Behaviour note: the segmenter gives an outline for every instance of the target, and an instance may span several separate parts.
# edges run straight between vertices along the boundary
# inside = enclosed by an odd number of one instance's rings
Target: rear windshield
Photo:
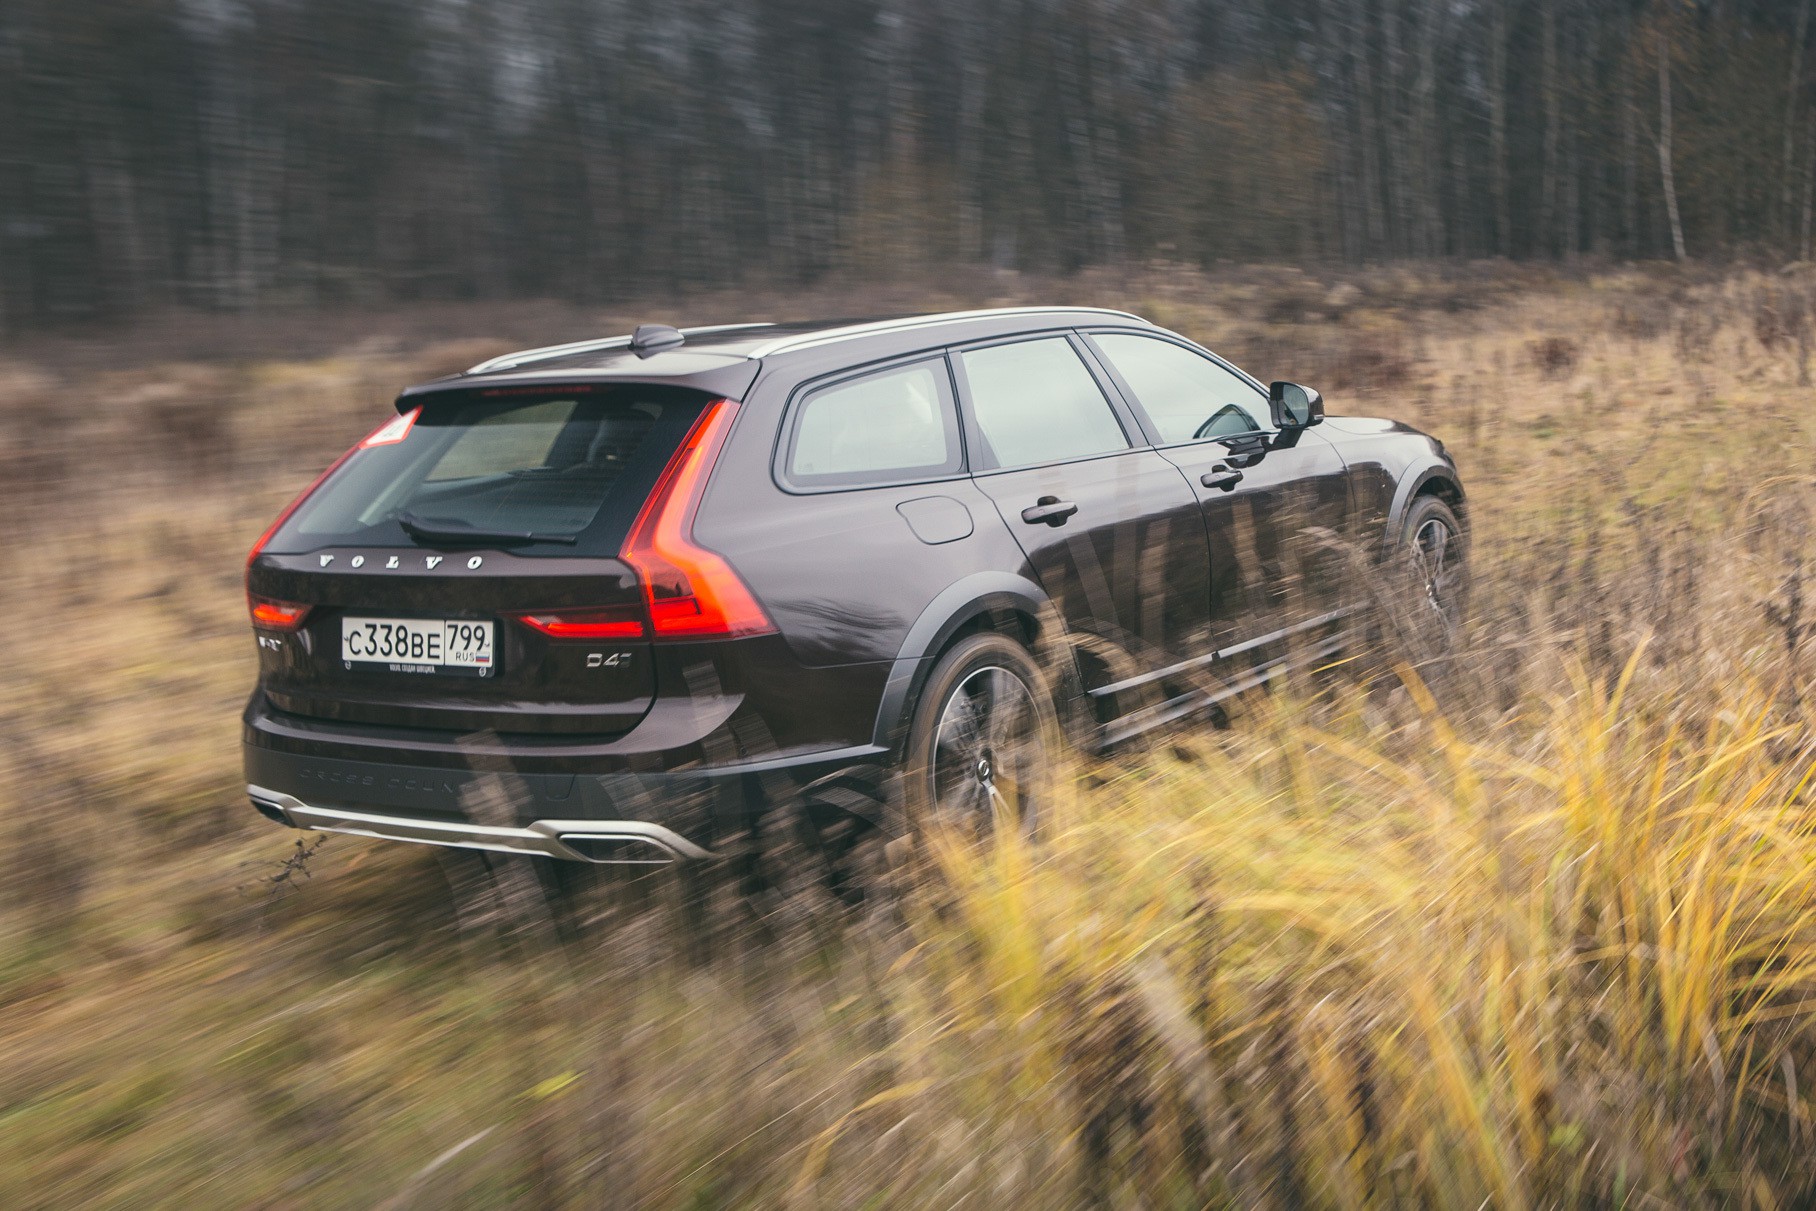
[[[430,397],[403,441],[359,450],[288,519],[265,549],[278,553],[298,553],[332,545],[507,545],[525,554],[614,554],[661,471],[708,400],[704,393],[636,384],[545,389],[503,388]]]

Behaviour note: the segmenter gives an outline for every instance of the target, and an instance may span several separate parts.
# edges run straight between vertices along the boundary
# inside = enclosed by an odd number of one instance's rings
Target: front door
[[[1208,559],[1205,532],[1196,498],[1177,467],[1131,436],[1138,429],[1111,402],[1073,337],[1061,334],[963,349],[952,356],[966,414],[974,480],[995,504],[1043,587],[1055,602],[1072,637],[1087,690],[1134,679],[1196,653],[1207,639]]]
[[[1351,601],[1346,555],[1338,543],[1350,507],[1346,466],[1333,445],[1312,429],[1285,434],[1273,432],[1266,393],[1243,375],[1184,343],[1146,334],[1103,332],[1090,335],[1091,345],[1153,432],[1159,451],[1183,471],[1203,510],[1209,539],[1211,615],[1217,651],[1251,664],[1271,660],[1298,640],[1319,640],[1337,628]]]

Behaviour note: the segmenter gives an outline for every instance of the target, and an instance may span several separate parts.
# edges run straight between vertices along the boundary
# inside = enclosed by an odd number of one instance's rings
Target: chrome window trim
[[[1015,307],[952,312],[872,322],[791,337],[783,337],[757,346],[748,353],[751,358],[764,358],[775,354],[872,335],[917,329],[955,321],[998,317],[1054,315],[1059,316],[1089,315],[1123,317],[1145,325],[1149,322],[1132,313],[1100,308],[1050,306],[1046,307]]]
[[[757,345],[745,355],[753,360],[779,353],[871,335],[910,330],[956,321],[1000,317],[1041,315],[1119,317],[1150,327],[1150,322],[1138,315],[1114,309],[1064,306],[1035,307],[1031,306],[958,311],[872,322],[777,339]],[[486,360],[462,372],[467,375],[488,373],[570,354],[628,348],[632,338],[629,334],[517,351]],[[680,329],[686,336],[775,326],[770,322],[755,322]]]

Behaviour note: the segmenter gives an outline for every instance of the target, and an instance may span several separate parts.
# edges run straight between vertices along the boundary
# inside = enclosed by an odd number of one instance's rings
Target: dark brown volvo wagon
[[[1318,393],[1283,381],[1268,388],[1209,352],[1132,314],[1096,309],[1020,308],[872,321],[639,330],[632,336],[525,351],[404,391],[393,416],[328,470],[257,542],[246,575],[261,674],[243,718],[247,792],[261,813],[290,826],[597,862],[701,858],[746,846],[784,802],[898,829],[933,811],[976,820],[1027,817],[1056,743],[1111,746],[1337,652],[1367,625],[1372,577],[1353,575],[1357,550],[1378,578],[1414,576],[1420,608],[1443,629],[1455,626],[1465,577],[1466,515],[1458,470],[1438,441],[1390,420],[1325,417]]]

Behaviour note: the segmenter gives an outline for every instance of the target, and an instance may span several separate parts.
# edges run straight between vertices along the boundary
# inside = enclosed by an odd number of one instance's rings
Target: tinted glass
[[[1065,338],[1045,338],[963,352],[962,357],[976,423],[1001,467],[1014,467],[1084,457],[1128,448],[1129,443],[1111,407],[1076,351]]]
[[[403,441],[357,451],[276,533],[267,549],[287,553],[336,544],[409,545],[413,540],[401,519],[436,528],[539,535],[551,540],[576,540],[603,525],[621,537],[665,463],[701,410],[705,397],[664,388],[578,387],[524,397],[514,392],[459,394],[429,401]],[[563,541],[565,551],[589,545]]]
[[[1155,427],[1162,444],[1236,435],[1261,429],[1267,414],[1267,399],[1242,377],[1208,358],[1171,342],[1138,335],[1098,334],[1091,337],[1120,374]]]
[[[823,388],[809,395],[799,408],[787,466],[789,478],[802,484],[851,485],[894,482],[955,473],[960,469],[959,445],[947,371],[943,360],[901,367]]]

